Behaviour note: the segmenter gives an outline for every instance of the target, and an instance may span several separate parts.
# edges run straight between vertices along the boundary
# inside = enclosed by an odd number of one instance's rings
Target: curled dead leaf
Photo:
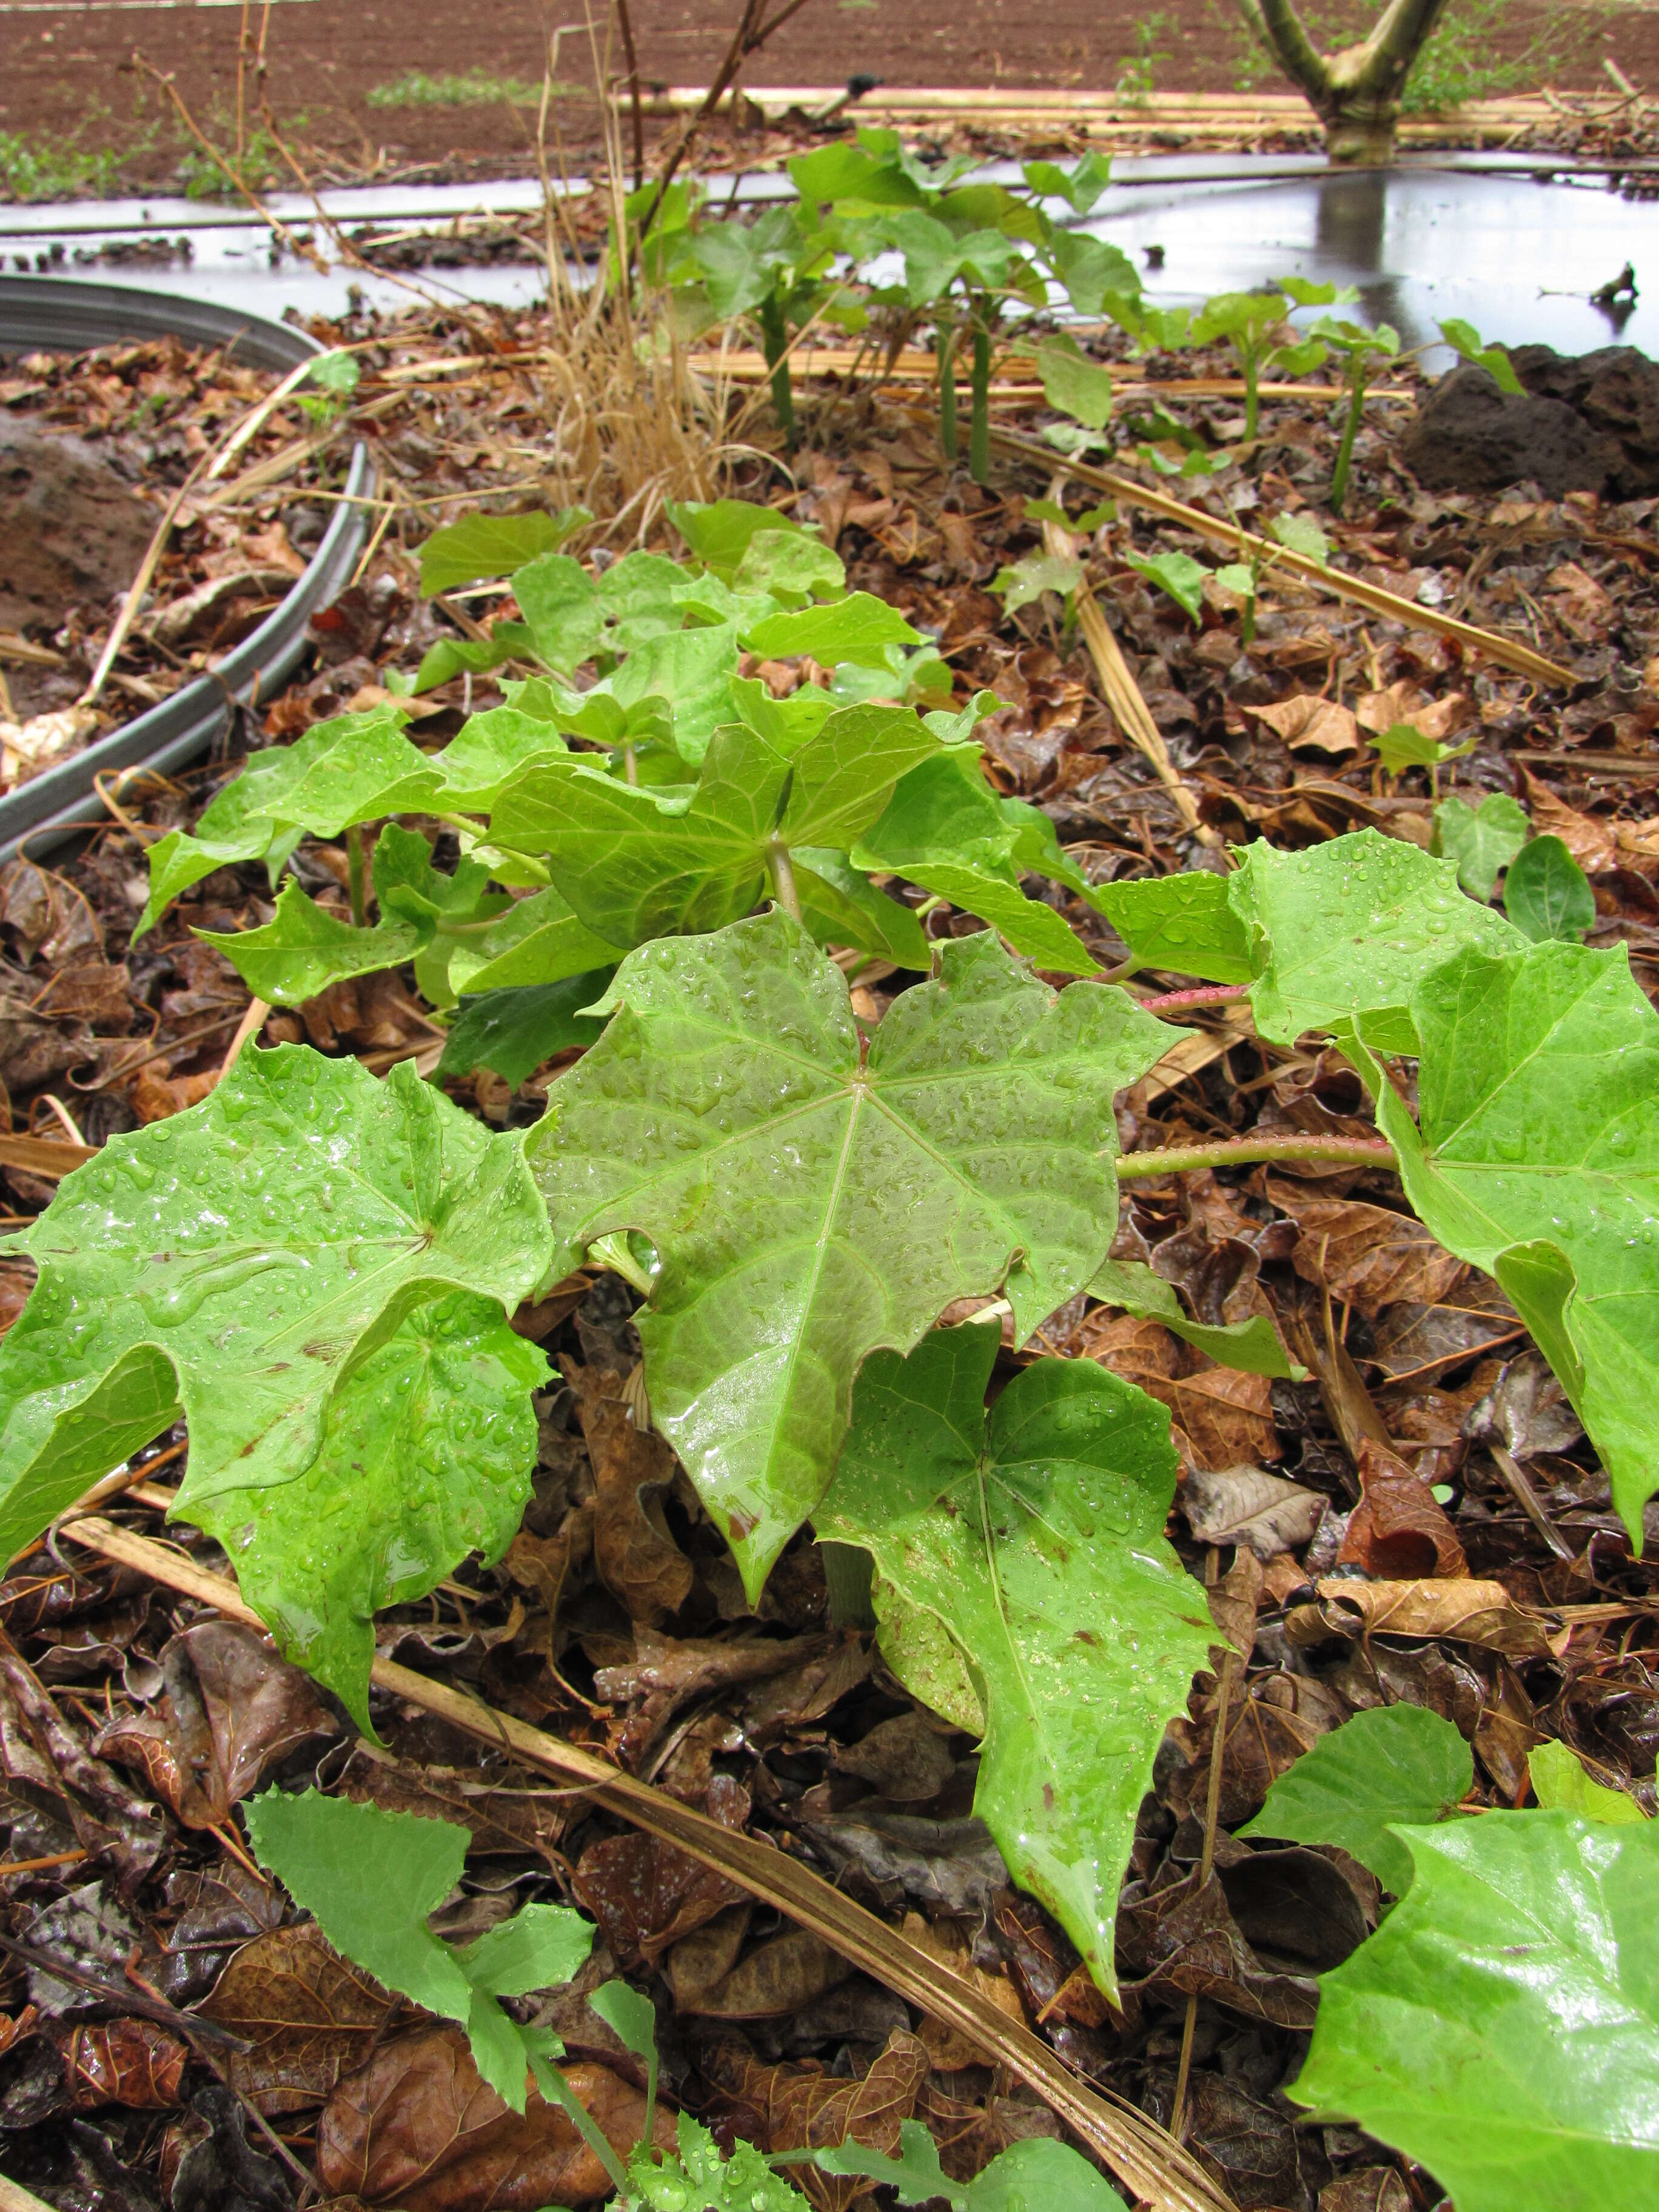
[[[1328,1506],[1323,1494],[1252,1465],[1215,1470],[1189,1469],[1178,1497],[1194,1538],[1209,1544],[1245,1546],[1262,1562],[1298,1548],[1311,1539]]]
[[[1356,715],[1351,709],[1333,700],[1312,694],[1300,695],[1274,705],[1243,708],[1273,732],[1293,750],[1316,750],[1332,755],[1358,750],[1359,740]]]
[[[1305,1649],[1336,1637],[1353,1638],[1377,1634],[1416,1639],[1442,1638],[1496,1650],[1515,1658],[1556,1657],[1565,1647],[1565,1632],[1550,1632],[1542,1620],[1522,1610],[1500,1583],[1474,1579],[1358,1580],[1328,1577],[1317,1583],[1318,1603],[1293,1607],[1285,1617],[1285,1633],[1291,1643]]]
[[[316,2159],[319,2182],[331,2194],[414,2212],[533,2212],[544,2205],[591,2203],[611,2194],[611,2179],[562,2109],[549,2106],[532,2087],[524,2116],[516,2115],[478,2076],[463,2030],[451,2024],[424,2028],[387,2044],[336,2089],[318,2121]],[[623,2159],[629,2156],[644,2125],[644,2097],[634,2086],[595,2062],[576,2062],[563,2069],[574,2093]],[[676,2141],[672,2115],[659,2112],[655,2140],[670,2150]]]
[[[1427,1485],[1400,1456],[1368,1437],[1361,1440],[1357,1461],[1363,1496],[1351,1515],[1337,1563],[1358,1565],[1370,1576],[1384,1578],[1468,1577],[1468,1560],[1451,1522]]]

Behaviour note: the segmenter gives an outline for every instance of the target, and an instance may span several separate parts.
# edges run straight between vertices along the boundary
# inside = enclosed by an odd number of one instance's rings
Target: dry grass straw
[[[718,361],[693,367],[686,348],[675,335],[660,300],[631,283],[619,256],[606,253],[589,284],[579,285],[572,272],[584,265],[560,146],[550,159],[547,130],[561,31],[550,31],[537,148],[544,195],[549,339],[538,358],[550,433],[549,490],[564,504],[583,504],[602,520],[594,534],[602,541],[647,543],[670,500],[706,501],[720,496],[736,459],[756,448],[725,435],[731,382]],[[610,36],[601,44],[589,9],[585,26],[604,118],[605,168],[598,186],[608,198],[612,240],[627,237],[625,156],[612,77]]]

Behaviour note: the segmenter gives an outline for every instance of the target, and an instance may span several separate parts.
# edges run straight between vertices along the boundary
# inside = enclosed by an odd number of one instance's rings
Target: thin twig
[[[1219,1169],[1272,1161],[1303,1161],[1394,1169],[1397,1164],[1394,1148],[1385,1138],[1371,1140],[1306,1136],[1224,1139],[1215,1143],[1159,1146],[1121,1156],[1115,1164],[1119,1180],[1155,1178],[1171,1173]]]

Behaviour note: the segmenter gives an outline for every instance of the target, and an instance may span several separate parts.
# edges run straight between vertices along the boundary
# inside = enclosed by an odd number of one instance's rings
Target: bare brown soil
[[[319,0],[271,10],[265,91],[283,132],[310,158],[386,174],[437,164],[512,173],[533,166],[534,109],[510,104],[375,107],[367,95],[405,75],[480,72],[504,80],[539,82],[544,58],[538,10],[526,0],[453,0],[440,9],[399,0]],[[1245,46],[1228,0],[1164,0],[1157,10],[1105,9],[1095,0],[975,0],[900,9],[877,0],[811,0],[748,70],[753,84],[834,87],[860,71],[896,86],[1111,88],[1150,43],[1158,90],[1234,90]],[[219,144],[234,137],[239,13],[178,8],[0,16],[0,131],[38,145],[69,140],[129,149],[128,180],[159,185],[173,176],[187,141],[165,94],[134,58],[173,77],[180,98]],[[1516,0],[1489,46],[1497,62],[1548,55],[1521,88],[1609,88],[1602,63],[1611,58],[1639,87],[1659,91],[1659,13],[1645,8],[1589,8]],[[648,87],[706,83],[723,53],[738,10],[732,0],[634,0],[641,73]],[[586,159],[596,148],[598,110],[591,97],[559,101],[555,118],[568,154]],[[559,76],[586,86],[594,74],[585,34],[563,40]],[[1260,77],[1262,90],[1287,89],[1278,79]],[[1355,26],[1375,11],[1354,3]]]

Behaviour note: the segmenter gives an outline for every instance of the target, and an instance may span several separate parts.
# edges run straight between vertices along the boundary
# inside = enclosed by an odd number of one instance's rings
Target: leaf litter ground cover
[[[1206,838],[1123,729],[1051,578],[1010,615],[991,585],[1042,549],[1041,502],[1075,518],[1079,492],[1012,465],[976,487],[895,398],[805,390],[795,483],[750,460],[727,487],[813,526],[845,574],[728,515],[647,525],[651,568],[583,559],[605,528],[491,544],[421,599],[422,509],[389,530],[311,678],[268,708],[246,789],[233,760],[146,793],[79,858],[4,878],[11,1200],[7,1465],[21,1544],[131,1452],[140,1486],[107,1510],[185,1554],[236,1571],[288,1652],[59,1534],[15,1560],[3,1589],[6,1813],[5,2169],[52,2201],[184,2205],[325,2197],[416,2208],[598,2201],[617,2185],[557,2094],[495,2094],[502,2048],[548,2055],[623,2163],[647,2134],[647,2038],[587,2001],[622,1978],[653,2000],[663,2098],[771,2158],[845,2141],[861,2174],[799,2164],[750,2175],[842,2212],[872,2182],[979,2203],[1061,2130],[994,2057],[994,2021],[1029,2021],[1070,2067],[1167,2123],[1238,2206],[1563,2203],[1642,2192],[1654,2154],[1654,1995],[1638,1904],[1652,1846],[1651,1575],[1632,1552],[1651,1464],[1653,795],[1642,773],[1658,711],[1643,503],[1425,495],[1399,471],[1374,406],[1340,522],[1322,509],[1335,432],[1269,394],[1250,447],[1235,400],[1167,400],[1116,453],[1154,489],[1201,449],[1182,498],[1256,523],[1310,514],[1351,572],[1512,632],[1575,672],[1558,694],[1283,574],[1240,591],[1200,579],[1197,620],[1131,560],[1213,550],[1130,513],[1069,532]],[[369,1649],[596,1752],[868,1903],[977,1993],[989,2045],[912,2005],[723,1875],[364,1679]],[[260,1790],[467,1829],[398,1923],[344,1922],[275,1856]],[[426,402],[458,503],[526,368],[483,361]],[[367,380],[418,353],[477,361],[477,324],[362,332]],[[110,1152],[43,1212],[61,1119]],[[1561,842],[1577,882],[1503,896],[1530,838]],[[1162,1174],[1146,1153],[1243,1139],[1266,1157]],[[249,992],[271,1003],[258,1055],[215,1083]],[[657,2131],[711,2203],[727,2185],[714,2146]],[[577,1907],[588,1956],[543,1955],[533,1916]],[[465,1961],[493,1940],[503,1965],[473,2040]],[[1599,2054],[1547,2096],[1568,2014]],[[902,613],[909,635],[848,623],[847,590]],[[874,1556],[868,1595],[845,1589],[853,1547]]]

